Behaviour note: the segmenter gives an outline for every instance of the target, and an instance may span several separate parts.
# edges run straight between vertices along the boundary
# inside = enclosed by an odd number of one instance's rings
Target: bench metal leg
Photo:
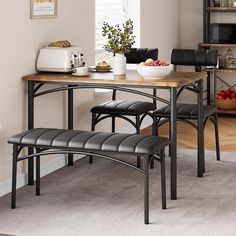
[[[198,164],[198,177],[203,177],[203,173],[205,172],[205,164],[204,139],[204,130],[203,111],[203,99],[202,95],[203,85],[203,81],[201,80],[202,81],[198,81],[198,86],[200,91],[198,94],[198,118],[197,122],[198,142]]]
[[[68,129],[73,129],[73,89],[69,89],[68,92]],[[73,166],[73,154],[68,154],[68,166]]]
[[[40,156],[36,156],[36,196],[40,196]],[[40,153],[40,149],[36,149],[36,153]]]
[[[17,176],[17,158],[18,154],[17,153],[18,147],[17,145],[13,145],[13,157],[12,174],[12,185],[11,202],[11,208],[14,209],[15,209],[16,205],[16,192]]]
[[[218,121],[218,115],[216,114],[214,118],[215,135],[215,137],[216,151],[217,161],[220,161],[220,149],[219,140],[219,136]]]
[[[149,170],[150,158],[149,156],[145,156],[144,159],[144,222],[145,224],[149,224]]]
[[[165,150],[164,148],[161,152],[161,187],[162,191],[161,189],[162,193],[162,209],[166,209],[166,184],[165,169]]]

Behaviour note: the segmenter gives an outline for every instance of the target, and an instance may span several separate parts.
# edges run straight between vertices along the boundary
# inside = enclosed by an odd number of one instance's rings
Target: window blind
[[[102,28],[101,28],[104,21],[107,22],[112,25],[119,24],[121,25],[128,17],[127,8],[127,0],[95,0],[96,2],[96,8],[95,10],[96,14],[95,21],[96,19],[95,26],[95,49],[97,53],[102,52],[104,43],[105,43],[104,38],[102,35]]]

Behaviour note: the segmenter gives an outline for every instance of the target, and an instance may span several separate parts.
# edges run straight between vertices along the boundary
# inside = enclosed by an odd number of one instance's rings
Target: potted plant
[[[102,30],[102,35],[107,38],[107,42],[104,46],[105,50],[109,52],[113,53],[113,73],[116,75],[121,75],[125,74],[126,70],[126,58],[123,53],[128,53],[134,43],[135,36],[133,36],[133,20],[129,19],[123,23],[123,29],[121,29],[119,25],[111,26],[106,22],[103,23]]]

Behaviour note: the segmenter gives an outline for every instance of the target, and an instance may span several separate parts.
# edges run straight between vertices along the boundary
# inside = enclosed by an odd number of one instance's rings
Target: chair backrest
[[[201,49],[197,50],[193,49],[173,49],[172,52],[171,59],[171,63],[175,65],[175,71],[177,66],[177,65],[186,66],[193,66],[195,67],[195,71],[201,71],[203,65],[204,66],[208,66],[213,68],[212,72],[213,74],[213,105],[215,105],[215,97],[217,88],[216,79],[216,69],[218,58],[218,51],[216,50],[207,50]],[[179,95],[182,91],[179,91]]]
[[[173,49],[172,52],[171,59],[171,63],[175,65],[192,66],[211,66],[215,67],[217,64],[218,57],[218,53],[217,50],[207,50],[201,49],[197,50],[193,49]]]
[[[156,48],[131,48],[130,52],[129,53],[125,53],[126,59],[127,59],[127,63],[132,64],[137,64],[141,62],[145,62],[148,58],[150,58],[154,60],[157,60],[158,58],[158,49]],[[112,100],[115,100],[116,98],[116,91],[114,88],[112,96]],[[156,96],[156,89],[153,89],[153,96]],[[153,99],[153,103],[155,106],[156,108],[156,101],[157,100]]]
[[[131,48],[130,52],[125,54],[127,61],[127,63],[134,64],[136,64],[141,62],[145,62],[146,60],[146,59],[150,58],[154,60],[157,60],[158,58],[158,49],[156,48]]]

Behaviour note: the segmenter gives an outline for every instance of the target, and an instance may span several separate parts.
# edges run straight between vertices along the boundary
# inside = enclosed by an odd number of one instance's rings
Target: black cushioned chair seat
[[[124,115],[131,115],[135,116],[140,115],[152,110],[155,110],[155,105],[151,102],[135,101],[115,100],[112,100],[96,106],[91,109],[91,112],[99,114],[100,113],[105,114]]]
[[[198,113],[198,108],[196,104],[177,104],[177,117],[181,119],[197,119]],[[153,114],[158,117],[158,116],[166,118],[169,118],[170,116],[170,106],[165,106],[155,111]],[[209,116],[217,112],[217,109],[213,106],[208,105],[204,105],[203,108],[203,118],[205,119]]]
[[[77,130],[56,129],[42,128],[37,128],[16,135],[12,137],[8,140],[8,143],[15,144],[19,146],[29,146],[41,148],[56,149],[70,149],[78,151],[95,151],[114,152],[118,152],[130,154],[149,154],[147,155],[155,154],[161,149],[168,145],[169,145],[170,141],[166,138],[155,136],[148,136],[133,134],[106,133],[102,132],[97,132]]]

